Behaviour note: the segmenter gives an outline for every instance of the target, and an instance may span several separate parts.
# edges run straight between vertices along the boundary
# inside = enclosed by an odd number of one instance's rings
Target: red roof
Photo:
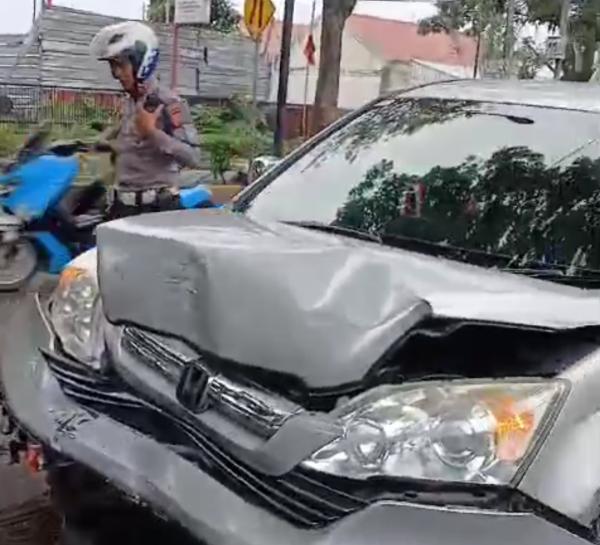
[[[422,35],[418,33],[418,24],[416,23],[383,19],[364,15],[353,15],[348,19],[346,29],[367,48],[388,62],[395,61],[408,61],[415,59],[444,64],[469,66],[474,64],[476,52],[476,43],[474,39],[460,33],[451,36],[445,33],[441,33]]]
[[[407,62],[414,59],[443,64],[469,66],[473,66],[476,53],[476,44],[474,39],[460,33],[451,36],[445,33],[422,35],[418,33],[418,23],[384,19],[365,15],[351,15],[346,24],[346,31],[350,33],[366,47],[387,62],[400,61]],[[263,34],[261,52],[266,58],[267,62],[272,62],[278,59],[280,50],[283,26],[281,21],[274,21]],[[294,25],[292,43],[303,42],[309,31],[309,25]]]

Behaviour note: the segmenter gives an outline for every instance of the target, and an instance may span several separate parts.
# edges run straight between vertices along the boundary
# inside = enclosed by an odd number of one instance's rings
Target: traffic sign
[[[175,18],[174,22],[179,25],[192,24],[206,24],[210,22],[210,0],[175,0]]]
[[[548,36],[546,43],[546,54],[549,59],[554,60],[563,60],[565,57],[566,44],[564,40],[559,36]]]
[[[244,22],[249,33],[255,40],[259,40],[262,34],[271,22],[275,12],[275,6],[271,0],[245,0],[244,11]]]

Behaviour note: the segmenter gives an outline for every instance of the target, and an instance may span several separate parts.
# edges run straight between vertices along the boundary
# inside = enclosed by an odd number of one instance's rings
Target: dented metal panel
[[[309,231],[276,223],[260,223],[244,216],[221,212],[200,213],[193,211],[160,214],[117,221],[98,228],[99,273],[105,311],[112,322],[128,322],[183,338],[198,348],[222,358],[296,376],[315,388],[359,381],[387,350],[418,322],[431,315],[555,329],[568,329],[600,324],[600,298],[587,291],[480,268],[369,243]]]

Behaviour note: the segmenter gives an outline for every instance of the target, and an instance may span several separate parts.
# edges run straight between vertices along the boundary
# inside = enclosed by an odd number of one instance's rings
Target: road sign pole
[[[171,88],[175,91],[177,90],[178,82],[178,75],[179,53],[179,26],[177,23],[173,23],[173,33],[172,38],[173,42],[172,47]]]
[[[283,156],[283,142],[284,138],[283,127],[287,99],[291,43],[293,25],[294,7],[294,0],[285,0],[282,40],[280,57],[279,80],[277,107],[276,127],[274,139],[274,149],[275,155],[279,157]]]
[[[310,78],[311,59],[307,58],[306,66],[303,107],[303,117],[302,126],[303,136],[306,140],[309,134],[308,123],[308,98]],[[316,8],[316,0],[313,0],[311,15],[309,34],[309,39],[312,40],[314,31]],[[314,52],[313,57],[314,59]]]
[[[244,9],[244,22],[249,33],[255,42],[253,66],[252,95],[253,104],[256,109],[258,100],[259,59],[260,61],[260,47],[264,30],[268,27],[274,15],[275,7],[272,0],[245,0]]]
[[[259,67],[260,47],[261,39],[255,39],[255,43],[253,71],[253,81],[252,92],[253,104],[256,109],[258,98],[257,100],[258,93],[258,89]]]

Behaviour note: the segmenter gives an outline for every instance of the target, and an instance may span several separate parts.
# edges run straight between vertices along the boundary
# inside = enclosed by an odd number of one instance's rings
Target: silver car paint
[[[593,524],[600,515],[600,351],[596,351],[560,375],[571,383],[571,391],[551,433],[525,475],[519,486],[522,491],[557,510],[587,525]]]
[[[101,261],[102,289],[119,288],[111,298],[111,317],[160,324],[166,331],[182,326],[182,322],[171,324],[161,318],[166,302],[202,331],[186,331],[192,340],[210,340],[212,348],[238,351],[244,345],[228,347],[213,329],[230,324],[220,316],[211,328],[199,318],[203,310],[221,309],[226,300],[237,313],[236,328],[261,323],[260,342],[273,338],[281,326],[268,308],[281,292],[294,302],[325,301],[337,284],[328,291],[326,263],[338,257],[335,279],[361,280],[356,286],[365,289],[372,284],[359,275],[375,262],[375,271],[387,280],[392,265],[403,272],[402,291],[421,313],[557,329],[599,325],[598,295],[412,254],[281,226],[276,227],[212,218],[198,221],[183,213],[118,222],[101,229],[112,243],[111,255]],[[64,396],[35,349],[47,342],[47,333],[31,301],[19,308],[9,326],[10,342],[0,354],[0,372],[12,409],[27,428],[50,442],[55,448],[99,471],[124,489],[152,502],[211,543],[251,544],[290,543],[341,544],[377,543],[493,545],[503,543],[577,544],[585,542],[531,515],[471,512],[382,503],[346,519],[325,532],[301,532],[245,502],[158,443],[104,417],[92,417]],[[597,352],[563,374],[572,382],[572,390],[551,433],[520,483],[520,488],[543,503],[588,525],[599,515],[600,467],[598,456],[600,429],[598,356]],[[600,93],[595,86],[560,86],[538,89],[538,84],[496,83],[492,84],[445,84],[412,91],[413,95],[482,99],[585,109],[600,111]],[[222,258],[234,254],[237,247],[252,276],[229,274]],[[335,360],[341,376],[357,376],[365,369],[356,351],[350,361]],[[295,279],[316,278],[319,290],[297,289],[281,281],[282,273],[297,272]],[[268,261],[280,251],[279,269],[259,284],[259,258]],[[387,317],[406,308],[399,297],[393,309],[369,300],[371,318],[386,309]],[[74,435],[60,433],[60,421],[75,414],[79,426]],[[214,298],[198,288],[217,285],[216,273],[224,274],[225,282]],[[310,316],[315,307],[298,305],[296,318]],[[365,341],[372,339],[369,329],[377,320],[370,320],[360,331]],[[125,241],[136,243],[137,266]],[[311,255],[309,262],[296,271],[303,253]],[[322,306],[337,317],[343,306]],[[335,379],[310,369],[312,379]],[[326,350],[308,345],[312,355],[322,356]],[[158,254],[163,259],[176,258],[171,267],[155,259]],[[166,296],[147,299],[159,286]],[[235,270],[243,263],[233,260],[228,264]],[[277,367],[288,365],[288,358],[278,361]],[[117,301],[128,289],[126,301]],[[293,353],[291,360],[297,365],[298,354]],[[411,320],[394,324],[407,327]],[[388,337],[374,336],[380,342]]]
[[[576,328],[600,324],[600,299],[596,293],[391,248],[275,223],[263,224],[240,215],[223,212],[200,213],[191,211],[137,217],[107,224],[98,228],[99,274],[105,312],[112,322],[127,322],[184,338],[198,348],[224,359],[296,375],[311,386],[324,387],[359,381],[401,336],[427,316],[449,317],[554,329]]]
[[[10,325],[2,324],[4,338],[0,338],[5,349],[0,354],[0,377],[5,387],[9,406],[23,426],[56,450],[85,464],[134,497],[140,497],[182,524],[201,540],[212,545],[369,545],[495,545],[583,545],[588,542],[532,514],[520,514],[462,509],[434,508],[395,502],[380,502],[324,530],[312,531],[297,529],[263,510],[248,503],[161,444],[104,416],[90,413],[66,398],[36,348],[49,344],[49,333],[31,296],[16,305]],[[68,419],[72,424],[66,434],[62,424]],[[6,336],[10,336],[12,342],[4,343]]]

